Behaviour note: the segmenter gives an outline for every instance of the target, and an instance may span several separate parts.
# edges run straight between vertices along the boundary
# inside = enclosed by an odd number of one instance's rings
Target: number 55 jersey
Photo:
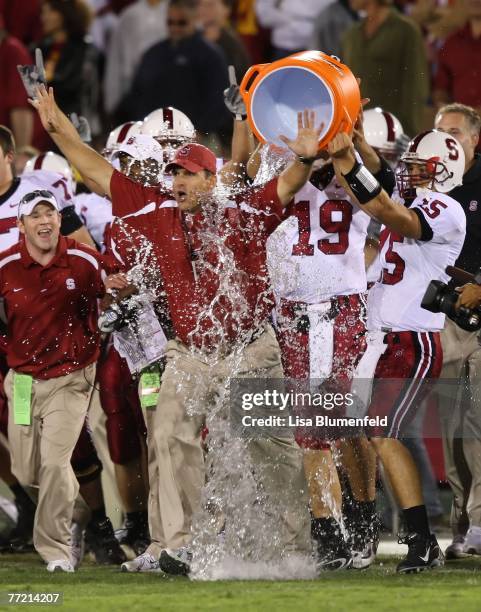
[[[445,315],[442,313],[433,313],[421,308],[421,302],[430,281],[434,279],[446,282],[450,279],[445,271],[446,267],[455,263],[463,246],[466,230],[466,217],[461,205],[447,194],[426,191],[415,199],[410,207],[418,216],[421,224],[422,235],[419,240],[404,237],[386,228],[381,232],[380,260],[382,271],[380,278],[370,290],[368,300],[368,330],[415,331],[419,332],[438,331],[444,327]]]

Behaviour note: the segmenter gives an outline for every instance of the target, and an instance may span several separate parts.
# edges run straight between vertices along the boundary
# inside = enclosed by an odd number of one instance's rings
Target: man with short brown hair
[[[47,564],[48,571],[74,571],[70,546],[72,513],[79,486],[70,463],[71,456],[85,419],[95,378],[95,363],[98,357],[100,336],[97,326],[97,297],[103,293],[101,262],[97,253],[87,247],[60,235],[61,216],[56,198],[47,190],[38,190],[25,195],[18,206],[17,222],[24,239],[0,254],[0,294],[5,307],[7,327],[7,362],[10,370],[5,380],[5,389],[9,404],[9,441],[13,472],[22,485],[38,486],[39,490],[34,529],[34,546]]]

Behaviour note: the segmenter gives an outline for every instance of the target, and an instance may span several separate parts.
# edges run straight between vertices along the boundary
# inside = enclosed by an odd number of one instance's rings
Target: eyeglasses
[[[49,191],[45,190],[36,190],[25,195],[20,202],[20,205],[29,203],[30,202],[36,198],[41,197],[46,199],[50,199],[54,198],[53,193]]]
[[[189,23],[187,20],[183,19],[176,20],[172,19],[168,19],[167,21],[167,25],[170,26],[174,26],[185,27]]]

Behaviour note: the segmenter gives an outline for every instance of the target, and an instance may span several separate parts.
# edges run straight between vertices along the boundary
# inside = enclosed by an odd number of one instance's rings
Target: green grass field
[[[0,559],[0,591],[64,592],[62,610],[95,612],[116,611],[140,611],[161,610],[165,612],[216,611],[240,612],[255,611],[268,612],[272,611],[321,612],[325,610],[348,611],[424,611],[481,612],[481,558],[453,562],[443,569],[412,576],[395,575],[396,558],[379,558],[376,565],[364,572],[349,571],[324,575],[316,581],[278,582],[259,581],[191,582],[186,578],[170,579],[157,574],[121,574],[117,568],[96,566],[85,563],[76,574],[48,574],[35,555],[10,556],[2,555]],[[35,604],[18,608],[52,609],[52,606]],[[14,606],[4,606],[0,609],[14,609]]]

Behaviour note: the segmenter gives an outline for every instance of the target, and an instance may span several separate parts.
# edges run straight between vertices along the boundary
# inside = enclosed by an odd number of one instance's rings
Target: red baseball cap
[[[204,146],[196,143],[190,143],[178,149],[172,162],[168,163],[165,169],[166,172],[170,172],[176,167],[181,167],[190,172],[197,173],[205,169],[215,175],[217,170],[216,157],[214,153],[211,150]]]

